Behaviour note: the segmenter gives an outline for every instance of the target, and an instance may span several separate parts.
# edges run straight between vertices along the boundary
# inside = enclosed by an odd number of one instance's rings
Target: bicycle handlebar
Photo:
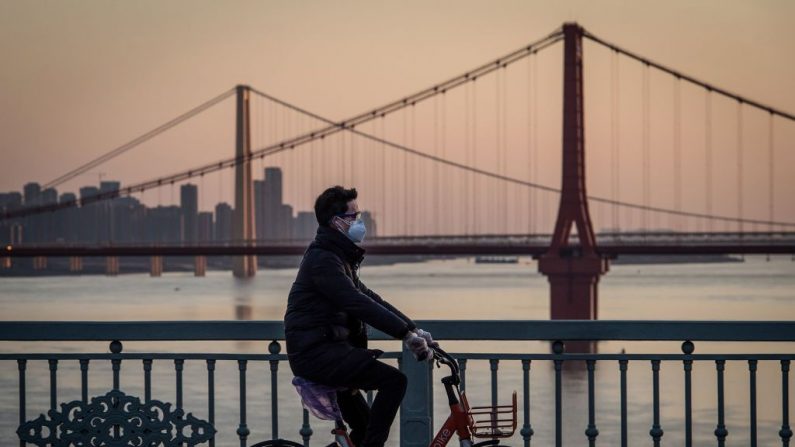
[[[458,362],[451,356],[437,345],[430,347],[436,361],[440,362],[439,363],[447,365],[451,370],[452,375],[457,378],[459,374],[459,369]]]

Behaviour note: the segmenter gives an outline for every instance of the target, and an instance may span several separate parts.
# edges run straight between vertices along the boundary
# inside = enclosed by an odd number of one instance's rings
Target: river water
[[[262,270],[251,280],[237,280],[228,272],[210,272],[201,279],[185,273],[167,273],[157,279],[144,275],[19,278],[0,278],[0,320],[188,320],[281,319],[295,269]],[[790,257],[748,257],[742,263],[614,265],[600,283],[599,318],[606,320],[795,320],[795,264]],[[548,285],[532,260],[521,258],[519,264],[477,264],[468,258],[379,266],[363,265],[361,275],[365,283],[414,319],[547,319],[549,314]],[[554,444],[554,371],[549,362],[534,362],[531,371],[531,423],[535,433],[531,444],[543,446]],[[746,362],[728,362],[726,370],[726,422],[729,433],[727,446],[749,445],[748,375]],[[697,446],[715,442],[717,388],[714,362],[696,362],[693,375],[694,436]],[[630,444],[650,444],[649,430],[652,423],[651,369],[648,362],[630,362],[628,377]],[[597,364],[596,381],[598,444],[617,445],[619,437],[619,374],[617,361]],[[781,424],[781,379],[779,362],[760,362],[758,377],[759,445],[776,445]],[[683,377],[681,362],[663,362],[661,373],[663,443],[681,446],[684,438]],[[219,362],[216,378],[218,446],[239,445],[235,432],[238,423],[237,366],[235,362]],[[249,443],[271,437],[269,366],[255,361],[248,368],[248,425],[252,433]],[[587,424],[587,379],[584,371],[567,371],[564,377],[564,444],[573,445],[587,443],[583,433]],[[12,444],[18,422],[17,362],[0,362],[0,438],[3,446]],[[125,343],[125,352],[268,352],[265,342],[182,343]],[[279,391],[279,436],[299,441],[300,404],[289,383],[289,367],[281,364]],[[28,362],[27,420],[49,409],[49,373],[46,360]],[[203,362],[185,362],[185,409],[207,419],[206,369]],[[452,352],[548,352],[548,345],[538,342],[480,342],[476,343],[448,342],[443,346]],[[696,343],[696,352],[792,353],[795,347],[788,343]],[[107,344],[0,343],[0,352],[107,352]],[[472,404],[490,403],[489,362],[469,361],[466,386]],[[599,352],[680,353],[680,342],[603,342]],[[58,374],[58,402],[80,399],[78,362],[61,361]],[[174,402],[174,367],[170,361],[154,362],[152,398]],[[511,389],[521,392],[521,363],[501,361],[499,373],[500,401],[509,401]],[[111,386],[110,366],[98,361],[91,364],[89,396],[104,394]],[[123,363],[121,385],[128,394],[143,396],[141,364]],[[440,426],[447,412],[444,394],[438,383],[435,390],[435,428]],[[313,446],[330,443],[327,423],[313,420]],[[375,344],[389,351],[399,350],[398,342],[382,342]],[[398,421],[395,422],[389,444],[398,445]],[[522,445],[519,429],[508,445]]]

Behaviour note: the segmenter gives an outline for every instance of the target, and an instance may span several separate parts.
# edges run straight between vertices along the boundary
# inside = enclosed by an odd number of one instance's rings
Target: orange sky
[[[245,83],[333,119],[342,119],[442,81],[539,38],[569,20],[576,20],[596,35],[683,72],[790,113],[795,113],[795,57],[795,3],[787,1],[669,1],[663,2],[623,1],[480,1],[402,2],[148,1],[125,2],[89,1],[0,1],[0,144],[2,171],[0,191],[20,190],[26,181],[45,182],[153,128],[238,83]],[[60,192],[98,181],[99,176],[133,183],[231,155],[231,102],[160,142],[59,187]],[[795,193],[795,181],[785,175],[793,165],[794,124],[781,122],[776,149],[780,171],[775,189]],[[767,140],[765,120],[748,113],[745,141]],[[604,77],[607,58],[598,59],[598,47],[586,46],[586,65],[595,79]],[[225,180],[212,182],[216,197],[207,198],[203,208],[232,191],[228,172]],[[766,165],[748,162],[746,183],[764,182]],[[609,99],[598,86],[586,92],[586,105],[603,107]],[[549,131],[550,160],[559,159],[559,133]],[[590,126],[606,126],[606,108],[598,108],[589,119]],[[539,86],[543,93],[559,99],[559,83]],[[560,72],[558,45],[547,70]],[[608,193],[608,177],[592,188],[594,193]],[[633,132],[635,114],[630,109],[624,131]],[[605,161],[589,161],[589,169],[603,169]],[[655,175],[670,175],[670,167],[655,167]],[[730,106],[714,113],[733,117]],[[172,192],[165,191],[157,200],[167,202]],[[785,210],[788,220],[795,221],[795,210]],[[630,70],[624,83],[632,85]],[[552,174],[548,183],[559,186]]]

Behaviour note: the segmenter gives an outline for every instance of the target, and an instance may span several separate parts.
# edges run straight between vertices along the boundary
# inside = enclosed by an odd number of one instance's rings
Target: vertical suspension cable
[[[744,229],[743,226],[743,149],[743,105],[742,101],[738,101],[737,106],[737,182],[738,218],[738,230],[741,238]]]
[[[538,59],[537,52],[533,51],[532,84],[532,127],[533,131],[532,140],[533,151],[532,154],[533,158],[532,163],[532,177],[534,182],[540,182],[539,175],[539,149],[538,140],[539,136],[538,117]],[[543,217],[538,210],[542,209],[538,205],[538,198],[542,193],[533,188],[533,216],[530,218],[534,220],[535,233],[539,233],[539,224],[544,224]],[[543,197],[546,202],[547,193],[543,193]]]
[[[712,213],[712,140],[711,136],[712,128],[712,117],[711,90],[707,88],[705,98],[705,203],[706,209],[704,214],[711,215]],[[712,231],[712,219],[706,219],[706,231]]]
[[[447,109],[447,103],[446,92],[442,90],[441,125],[441,157],[445,160],[447,156],[446,149],[446,131],[447,127],[446,123]],[[447,227],[443,219],[448,215],[448,205],[450,202],[450,197],[446,197],[442,202],[443,209],[440,212],[441,227],[447,234],[454,234],[450,230],[453,228]],[[446,189],[451,189],[447,181],[448,176],[447,174],[448,170],[446,166],[442,166],[440,178],[441,183]],[[440,188],[439,193],[440,194],[444,191]]]
[[[502,117],[502,123],[503,161],[502,174],[507,176],[508,172],[508,158],[510,154],[508,140],[508,87],[507,64],[503,64],[502,68],[504,72],[503,80],[502,103],[503,108]],[[509,183],[502,181],[502,201],[504,221],[504,225],[503,232],[509,233],[508,205],[510,202],[508,193]],[[515,191],[515,186],[511,183],[510,188]]]
[[[471,156],[470,127],[470,91],[471,87],[468,82],[464,88],[464,132],[465,162],[467,166],[472,166]],[[466,192],[463,205],[464,214],[463,219],[457,219],[464,222],[464,235],[470,234],[470,213],[469,209],[474,198],[471,196],[470,185],[470,171],[457,174],[463,177],[464,189]]]
[[[422,207],[416,206],[421,203],[420,200],[417,196],[420,181],[418,169],[419,169],[418,162],[414,157],[410,157],[410,164],[411,168],[409,172],[410,176],[411,198],[412,204],[419,209],[424,209],[424,206]],[[413,103],[410,111],[411,115],[411,143],[410,147],[417,149],[416,140],[416,110],[415,103]],[[419,227],[417,220],[422,213],[414,213],[415,218],[409,221],[411,234],[417,234],[417,230]],[[424,205],[424,197],[422,203]]]
[[[642,189],[643,203],[645,207],[649,207],[650,197],[650,109],[649,105],[650,99],[649,88],[649,68],[648,64],[644,64],[642,75]],[[648,212],[645,208],[641,214],[641,231],[645,234],[648,230]]]
[[[674,78],[674,117],[673,122],[674,154],[674,207],[677,212],[681,212],[682,207],[681,198],[682,189],[681,162],[681,80],[678,76]],[[672,216],[672,226],[674,231],[680,231],[679,217]]]
[[[619,133],[618,135],[620,117],[619,114],[619,57],[617,51],[613,50],[611,54],[611,107],[611,174],[612,186],[611,191],[612,197],[616,202],[620,201],[619,177],[620,173],[619,142]],[[621,228],[619,214],[620,209],[616,204],[611,205],[613,232],[619,233]]]
[[[477,165],[478,132],[477,131],[478,124],[477,117],[478,108],[477,107],[477,78],[473,78],[472,85],[473,94],[472,97],[472,131],[473,135],[472,140],[472,150],[474,163],[472,166]],[[476,198],[475,194],[477,193],[477,198],[473,203],[481,203],[482,198],[478,187],[480,182],[478,177],[473,173],[471,173],[472,179],[472,195],[469,197]],[[480,223],[479,214],[473,206],[470,210],[471,212],[471,218],[473,219],[474,233],[479,233]]]
[[[403,233],[404,237],[408,235],[408,161],[409,153],[404,151],[403,154],[403,169],[402,202],[403,208],[402,213]],[[407,130],[408,122],[408,110],[404,108],[402,112],[403,126],[403,133],[402,142],[404,146],[408,145],[408,128]]]
[[[495,100],[495,111],[496,115],[495,122],[495,135],[496,169],[493,171],[501,174],[502,160],[501,125],[501,114],[502,110],[501,101],[501,70],[495,71],[495,85],[496,89]],[[496,182],[491,179],[487,179],[492,195],[492,206],[493,210],[488,214],[491,216],[502,216],[500,208],[501,200],[499,191],[500,189]],[[496,228],[490,231],[495,233],[500,230]],[[489,223],[494,220],[489,218]]]
[[[774,116],[772,112],[769,115],[768,143],[769,143],[768,153],[769,161],[768,169],[769,173],[768,177],[769,197],[769,221],[774,223],[774,193],[775,181],[774,183],[775,173],[774,128]],[[775,231],[775,227],[771,226],[768,231]]]
[[[433,234],[439,235],[439,191],[440,187],[439,178],[439,163],[433,163],[432,170],[432,212],[428,215],[432,216],[433,222]],[[438,145],[439,141],[439,95],[435,95],[433,105],[434,109],[433,124],[433,156],[439,156],[439,149]]]
[[[379,219],[382,223],[382,228],[386,231],[384,224],[388,221],[387,216],[388,212],[386,195],[387,191],[387,155],[384,141],[386,140],[385,129],[385,118],[383,114],[378,122],[380,125],[380,129],[381,141],[380,145],[381,167],[381,195],[380,206],[382,210],[382,214]]]
[[[533,175],[534,151],[534,147],[532,143],[533,139],[533,134],[532,121],[533,117],[532,110],[532,82],[533,78],[532,74],[533,66],[532,68],[534,57],[526,57],[527,65],[527,121],[526,125],[527,131],[526,137],[528,156],[528,173],[531,183],[537,182]],[[529,196],[528,223],[527,227],[531,235],[535,233],[534,218],[535,196],[535,188],[530,188],[528,196]]]

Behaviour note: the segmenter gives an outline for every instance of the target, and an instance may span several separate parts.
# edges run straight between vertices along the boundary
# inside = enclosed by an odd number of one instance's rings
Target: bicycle
[[[445,388],[450,408],[450,414],[431,442],[430,447],[445,447],[452,438],[454,433],[458,435],[460,447],[479,447],[492,446],[507,447],[503,444],[499,444],[501,438],[507,438],[514,434],[517,424],[517,400],[515,390],[512,396],[512,405],[503,405],[470,407],[465,392],[460,390],[460,371],[457,361],[437,345],[430,347],[438,368],[446,364],[450,369],[450,375],[443,377],[441,381]],[[318,397],[330,403],[329,407],[315,412],[299,389],[305,407],[321,419],[335,420],[335,427],[331,432],[334,436],[334,441],[326,447],[356,447],[348,435],[347,428],[336,405],[336,389],[319,386],[325,394]],[[302,443],[281,439],[260,442],[249,447],[303,447]],[[473,444],[473,438],[489,438]]]

